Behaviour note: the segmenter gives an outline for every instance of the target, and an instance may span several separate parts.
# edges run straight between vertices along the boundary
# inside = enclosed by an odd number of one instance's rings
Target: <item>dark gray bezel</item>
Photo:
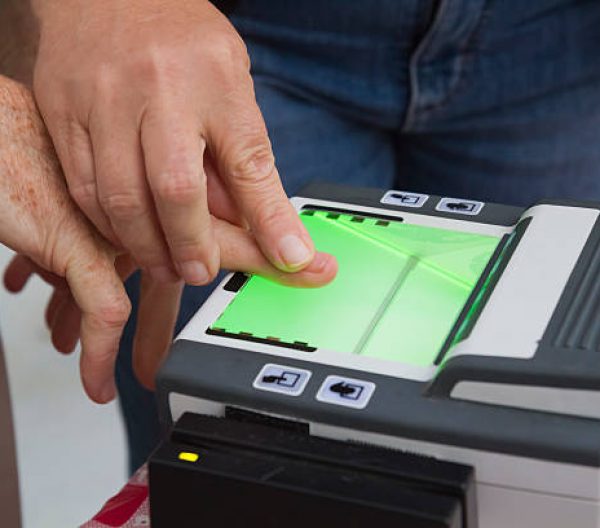
[[[406,438],[541,459],[592,466],[600,466],[600,422],[593,420],[436,397],[425,396],[426,384],[358,371],[333,367],[299,359],[295,360],[191,341],[178,340],[173,347],[171,355],[161,371],[158,382],[158,394],[161,418],[167,424],[171,423],[169,393],[174,392],[273,414],[292,417],[309,422],[323,423]],[[316,401],[315,396],[326,375],[335,374],[374,382],[377,387],[366,409],[359,411]],[[312,375],[303,394],[295,397],[280,395],[254,389],[252,385],[256,376],[265,363],[277,363],[310,370]]]

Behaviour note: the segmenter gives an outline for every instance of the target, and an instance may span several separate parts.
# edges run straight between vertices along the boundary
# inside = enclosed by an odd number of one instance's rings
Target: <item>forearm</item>
[[[28,0],[0,0],[0,73],[10,77],[30,86],[32,81],[34,63],[37,49],[38,37],[38,24],[32,11],[32,7]]]
[[[42,120],[38,112],[31,92],[26,86],[7,77],[0,75],[0,165],[4,170],[0,172],[0,179],[4,190],[7,173],[9,166],[18,166],[17,162],[25,158],[31,158],[43,165],[50,165],[53,170],[52,175],[54,179],[60,172],[53,147]],[[19,160],[14,159],[15,154],[20,153]]]

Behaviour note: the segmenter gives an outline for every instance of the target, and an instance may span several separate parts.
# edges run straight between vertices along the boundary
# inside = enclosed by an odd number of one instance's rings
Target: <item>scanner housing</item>
[[[365,526],[359,519],[381,518],[380,526],[403,526],[599,528],[600,520],[600,204],[544,200],[528,209],[406,192],[319,185],[309,186],[292,202],[301,215],[308,210],[334,222],[363,218],[384,229],[395,222],[497,238],[497,244],[431,361],[409,363],[327,349],[304,341],[285,342],[274,336],[229,331],[216,325],[252,279],[242,274],[229,274],[178,336],[156,382],[159,408],[166,432],[165,441],[150,460],[150,488],[153,523],[160,528],[176,510],[182,514],[179,526],[191,526],[200,519],[213,520],[226,500],[235,505],[237,496],[249,498],[225,514],[230,526],[248,526],[243,519],[262,519],[266,526],[294,525],[300,517],[304,523],[324,517],[333,526]],[[200,456],[194,464],[177,458],[188,449]],[[334,331],[349,333],[354,329],[335,322]],[[370,272],[365,269],[364,280],[369,284]]]

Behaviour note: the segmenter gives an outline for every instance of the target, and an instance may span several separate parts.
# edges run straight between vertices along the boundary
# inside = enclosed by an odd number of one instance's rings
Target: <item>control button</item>
[[[360,409],[362,409],[366,407],[376,387],[374,383],[355,379],[332,375],[327,377],[321,386],[316,397],[318,401]]]
[[[306,386],[311,376],[311,371],[275,364],[265,364],[254,381],[253,387],[257,389],[280,393],[293,396],[297,396],[301,394]]]
[[[390,190],[381,198],[381,203],[406,207],[419,208],[425,204],[429,197],[428,195],[394,190]]]
[[[478,215],[484,206],[483,202],[450,198],[442,198],[436,207],[436,210],[442,212],[448,212],[458,214],[470,215],[473,216]]]

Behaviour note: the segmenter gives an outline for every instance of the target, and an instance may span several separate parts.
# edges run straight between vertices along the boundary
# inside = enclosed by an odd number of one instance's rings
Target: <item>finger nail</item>
[[[201,261],[188,261],[180,264],[180,272],[182,277],[187,283],[201,285],[208,283],[210,278],[207,268]]]
[[[291,270],[293,270],[301,267],[310,261],[313,255],[312,251],[301,238],[295,235],[285,235],[279,242],[279,252],[284,265]]]
[[[168,266],[156,266],[149,269],[151,277],[155,280],[162,283],[168,282],[172,282],[177,281],[178,277]]]

